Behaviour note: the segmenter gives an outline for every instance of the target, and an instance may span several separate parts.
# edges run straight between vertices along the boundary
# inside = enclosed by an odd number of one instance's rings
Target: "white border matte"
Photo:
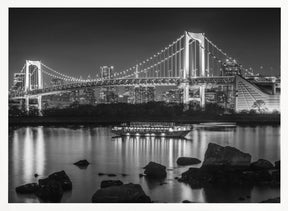
[[[288,45],[288,33],[287,29],[288,25],[288,0],[243,0],[239,1],[219,0],[201,0],[196,1],[188,0],[103,0],[44,0],[0,0],[1,8],[0,14],[1,28],[1,46],[0,50],[1,54],[1,79],[0,88],[1,100],[0,109],[1,113],[0,130],[1,137],[0,142],[1,173],[0,174],[0,200],[1,206],[0,210],[25,210],[34,211],[45,210],[49,211],[54,210],[77,210],[81,209],[90,210],[107,210],[116,209],[121,211],[138,210],[156,210],[163,209],[176,210],[174,209],[203,211],[212,210],[227,210],[232,211],[254,210],[252,211],[288,210],[287,189],[287,182],[288,178],[287,171],[288,167],[287,162],[288,138],[287,134],[288,130],[282,129],[287,127],[287,111],[286,107],[287,103],[287,75],[288,67],[287,63],[288,59],[287,49]],[[233,203],[226,203],[180,204],[140,204],[78,204],[74,203],[70,204],[8,204],[8,49],[8,7],[257,7],[281,7],[281,78],[282,82],[281,107],[281,183],[281,204]]]

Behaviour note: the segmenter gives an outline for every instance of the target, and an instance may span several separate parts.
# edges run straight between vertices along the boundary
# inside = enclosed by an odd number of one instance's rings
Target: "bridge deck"
[[[171,86],[175,85],[177,86],[183,83],[188,83],[189,85],[208,84],[232,84],[235,80],[235,76],[215,76],[213,77],[198,77],[186,79],[185,80],[178,77],[156,78],[141,78],[119,79],[109,79],[96,81],[92,81],[77,83],[73,83],[56,86],[43,88],[44,89],[37,89],[30,91],[26,93],[21,93],[17,95],[11,96],[12,99],[22,98],[25,96],[47,95],[60,93],[77,89],[92,87],[118,86],[134,86],[138,85],[145,86]]]

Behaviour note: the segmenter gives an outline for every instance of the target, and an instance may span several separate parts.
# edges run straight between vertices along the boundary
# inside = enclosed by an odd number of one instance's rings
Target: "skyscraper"
[[[100,69],[100,78],[103,79],[111,79],[113,75],[114,71],[114,67],[112,66],[101,66]]]
[[[11,91],[17,91],[21,90],[24,86],[25,82],[25,73],[15,73],[14,76],[13,86],[13,90]]]
[[[145,103],[154,101],[155,97],[155,87],[153,86],[137,86],[139,87],[135,87],[135,101],[136,105],[138,103]]]

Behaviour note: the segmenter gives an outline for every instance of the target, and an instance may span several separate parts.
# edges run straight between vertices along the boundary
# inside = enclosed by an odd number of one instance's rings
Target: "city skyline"
[[[252,67],[254,71],[266,75],[280,75],[280,9],[202,9],[198,8],[156,9],[44,9],[37,9],[10,9],[9,14],[9,81],[11,85],[13,78],[13,73],[18,72],[22,67],[25,59],[40,60],[48,64],[53,68],[64,73],[77,77],[81,76],[85,79],[89,74],[93,79],[102,65],[114,65],[116,72],[121,71],[148,57],[179,36],[186,30],[196,32],[205,32],[207,37],[212,40],[227,53],[236,59],[247,68]]]

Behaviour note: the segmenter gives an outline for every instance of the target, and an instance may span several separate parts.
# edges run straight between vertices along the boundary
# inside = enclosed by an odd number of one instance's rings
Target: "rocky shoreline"
[[[274,166],[271,162],[263,159],[259,159],[258,161],[251,163],[251,155],[247,153],[242,152],[234,147],[223,147],[213,143],[209,143],[208,148],[205,154],[205,158],[200,168],[188,168],[190,169],[182,174],[178,181],[183,182],[189,184],[193,188],[200,188],[214,186],[248,186],[252,187],[255,185],[261,185],[280,186],[280,161],[276,161]]]
[[[209,143],[203,162],[201,167],[197,168],[191,167],[180,176],[175,178],[175,181],[188,184],[194,189],[201,188],[219,188],[227,186],[232,187],[246,187],[263,186],[280,187],[280,161],[276,161],[274,165],[268,160],[260,159],[255,162],[251,162],[252,156],[233,147],[227,146],[224,147],[213,143]],[[155,201],[146,195],[140,184],[129,183],[125,184],[120,180],[102,180],[100,187],[91,197],[91,203],[151,203]],[[60,202],[64,193],[72,190],[72,181],[64,170],[50,174],[47,178],[38,180],[38,183],[30,183],[16,187],[15,191],[19,194],[33,194],[38,197],[40,202],[49,203],[55,203]],[[167,176],[167,171],[166,166],[150,161],[143,169],[145,171],[138,176],[161,180],[160,186],[166,184],[164,181]],[[197,158],[181,157],[177,159],[177,165],[192,165],[202,163]],[[86,160],[81,160],[73,164],[84,170],[90,163]],[[280,197],[259,201],[260,203],[280,203]],[[99,172],[98,176],[106,175],[110,177],[117,176],[112,173],[107,174]],[[188,200],[184,200],[183,203],[192,203]],[[239,201],[243,201],[244,197],[239,197]],[[124,172],[122,176],[128,176]]]

